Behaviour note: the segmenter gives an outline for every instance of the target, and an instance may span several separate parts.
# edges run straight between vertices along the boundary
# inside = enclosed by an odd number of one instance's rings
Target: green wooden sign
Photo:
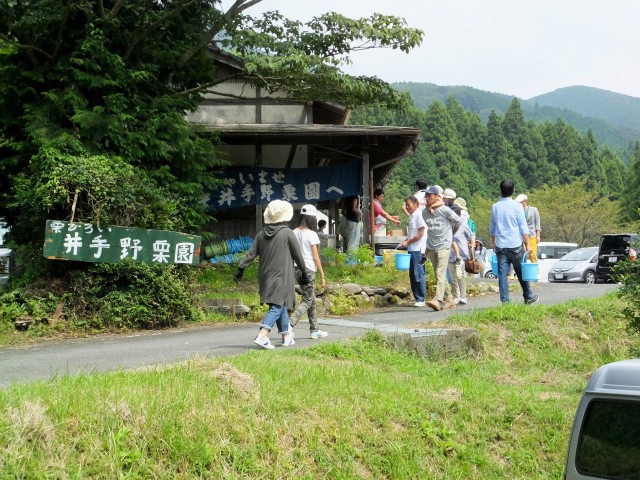
[[[201,237],[172,231],[154,230],[116,226],[99,227],[93,224],[81,223],[72,223],[56,220],[47,220],[43,254],[47,259],[93,262],[108,262],[115,263],[129,260],[153,264],[200,264]]]

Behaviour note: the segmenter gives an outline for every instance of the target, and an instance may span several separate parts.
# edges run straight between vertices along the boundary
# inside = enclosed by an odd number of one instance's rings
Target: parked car
[[[569,440],[564,476],[564,480],[597,479],[638,480],[640,476],[640,383],[640,358],[611,363],[601,367],[595,372],[588,383],[578,406]]]
[[[553,264],[548,274],[548,282],[584,282],[590,284],[595,283],[596,275],[596,266],[598,255],[599,247],[587,247],[574,250],[565,255]]]
[[[537,246],[538,278],[540,282],[548,282],[548,274],[553,264],[558,260],[568,253],[576,249],[578,244],[574,243],[557,242],[540,242]]]
[[[629,233],[622,234],[608,234],[602,235],[600,244],[596,269],[596,282],[606,282],[611,280],[611,270],[614,265],[623,260],[636,257],[636,251],[632,248],[631,243],[640,242],[638,235]]]
[[[0,285],[6,284],[9,280],[9,276],[11,268],[12,258],[12,250],[7,248],[0,248]]]
[[[4,248],[5,241],[5,237],[8,231],[0,219],[0,285],[6,284],[9,280],[9,277],[12,266],[13,260],[13,254],[12,250],[8,248]]]
[[[494,254],[494,249],[487,249],[486,252],[484,262],[484,268],[481,274],[482,278],[496,279],[498,277],[493,273],[491,263],[491,258]]]

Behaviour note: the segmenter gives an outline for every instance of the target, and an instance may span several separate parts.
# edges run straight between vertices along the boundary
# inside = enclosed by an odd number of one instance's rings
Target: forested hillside
[[[575,127],[582,135],[591,130],[597,143],[610,145],[614,150],[618,151],[624,160],[628,160],[630,153],[630,146],[640,139],[640,127],[630,128],[631,123],[611,120],[619,112],[621,118],[628,118],[628,108],[616,109],[615,104],[610,109],[607,116],[600,116],[595,108],[591,109],[589,114],[584,111],[569,107],[569,103],[563,104],[558,100],[557,105],[550,102],[544,106],[542,101],[535,102],[545,96],[541,96],[525,101],[521,100],[521,109],[526,120],[532,120],[536,122],[554,121],[561,119]],[[402,82],[393,84],[396,89],[409,92],[417,108],[426,109],[434,101],[445,103],[449,97],[454,96],[464,109],[478,114],[483,122],[487,122],[492,111],[501,114],[505,113],[514,97],[498,93],[485,91],[465,86],[440,86],[429,83]],[[638,108],[636,121],[640,124],[640,108]],[[597,101],[584,99],[585,103],[591,104]],[[640,100],[622,95],[633,100]]]
[[[558,89],[548,93],[534,97],[528,100],[529,103],[561,108],[571,110],[580,114],[601,119],[614,124],[625,126],[631,129],[640,130],[640,98],[591,87],[583,86],[573,86]]]
[[[450,97],[445,104],[436,100],[425,110],[414,108],[402,114],[374,107],[358,108],[353,113],[350,123],[357,124],[410,126],[422,129],[422,139],[415,154],[403,160],[393,172],[385,188],[388,203],[400,204],[405,196],[412,193],[415,179],[424,178],[430,183],[452,188],[472,206],[482,205],[484,210],[499,196],[499,182],[506,178],[514,179],[517,193],[545,192],[552,191],[553,195],[544,195],[547,202],[554,198],[558,206],[570,199],[563,198],[563,192],[581,192],[580,196],[585,199],[584,210],[592,209],[592,218],[605,207],[607,212],[602,218],[612,222],[597,225],[598,230],[588,237],[590,241],[606,230],[612,231],[628,220],[637,219],[638,189],[629,185],[640,182],[640,143],[636,143],[630,155],[631,168],[607,145],[599,146],[592,132],[581,135],[576,128],[562,119],[540,123],[526,120],[519,100],[513,97],[503,116],[491,111],[486,124],[476,112],[468,111],[454,98]],[[563,235],[559,227],[556,239]],[[621,204],[634,208],[620,208]]]

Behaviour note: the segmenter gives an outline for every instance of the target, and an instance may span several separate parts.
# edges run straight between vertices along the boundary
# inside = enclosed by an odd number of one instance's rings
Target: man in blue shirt
[[[523,242],[527,252],[531,255],[532,251],[529,241],[529,230],[522,205],[511,198],[514,191],[514,183],[510,180],[503,180],[500,184],[502,198],[492,206],[490,226],[490,232],[493,242],[498,262],[498,274],[500,298],[503,303],[509,303],[508,277],[511,265],[512,265],[522,288],[525,304],[535,304],[540,298],[532,293],[529,282],[523,281],[521,265],[524,255]]]

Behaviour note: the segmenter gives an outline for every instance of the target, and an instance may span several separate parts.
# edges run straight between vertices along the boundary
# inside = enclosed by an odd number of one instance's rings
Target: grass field
[[[389,349],[377,333],[349,343],[322,343],[312,348],[288,351],[254,351],[233,358],[217,359],[197,358],[183,364],[132,371],[59,378],[0,391],[0,478],[73,478],[182,479],[202,478],[477,479],[557,479],[561,476],[568,433],[577,402],[590,374],[601,364],[632,356],[638,339],[628,334],[618,313],[622,307],[618,298],[609,297],[554,306],[508,306],[451,318],[449,322],[479,329],[484,350],[477,358],[428,361]]]

